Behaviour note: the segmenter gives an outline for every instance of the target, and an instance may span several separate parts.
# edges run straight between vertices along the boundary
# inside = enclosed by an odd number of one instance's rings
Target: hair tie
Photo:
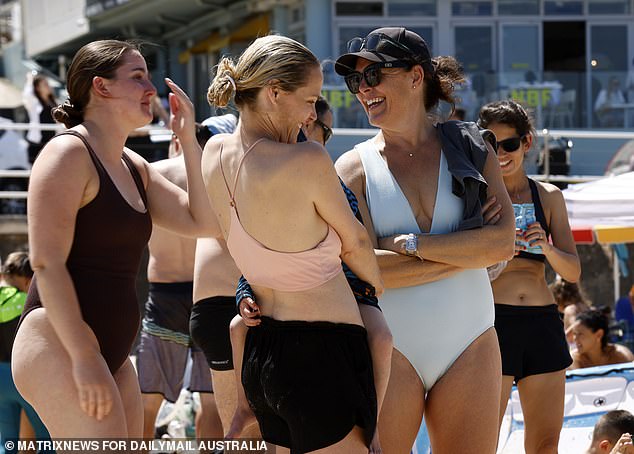
[[[226,74],[226,76],[231,84],[234,90],[234,92],[237,92],[237,87],[235,81],[230,74]]]

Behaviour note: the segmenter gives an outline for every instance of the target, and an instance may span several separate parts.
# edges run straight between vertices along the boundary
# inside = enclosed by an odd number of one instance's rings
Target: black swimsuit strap
[[[122,158],[125,163],[130,171],[138,191],[141,197],[143,202],[147,211],[147,196],[145,188],[142,179],[138,170],[132,161],[132,159],[123,151]]]
[[[526,178],[528,179],[529,186],[534,207],[535,207],[535,214],[536,218],[540,223],[547,236],[551,235],[550,234],[549,228],[543,208],[539,194],[536,182],[530,178]]]
[[[122,158],[129,170],[146,209],[147,211],[147,195],[140,175],[137,168],[129,157],[124,151],[122,155]],[[67,130],[58,134],[57,136],[64,135],[71,135],[80,139],[85,145],[94,164],[97,169],[99,174],[104,173],[109,176],[106,169],[85,137],[80,133],[74,130]]]
[[[79,138],[83,142],[87,149],[92,160],[96,167],[98,171],[106,172],[105,168],[101,162],[91,146],[87,140],[83,135],[78,132],[74,130],[67,130],[60,133],[56,136],[66,135],[70,135]]]

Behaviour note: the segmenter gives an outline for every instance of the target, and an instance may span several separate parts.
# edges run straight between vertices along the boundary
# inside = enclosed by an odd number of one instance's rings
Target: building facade
[[[21,0],[25,54],[61,73],[70,56],[84,43],[97,38],[141,38],[153,43],[145,49],[155,81],[170,75],[192,94],[201,117],[210,113],[204,95],[212,74],[212,68],[223,54],[238,55],[255,37],[274,31],[290,36],[307,44],[324,63],[325,80],[324,93],[335,109],[336,127],[367,127],[365,115],[332,69],[332,61],[345,50],[347,41],[380,26],[402,25],[415,30],[426,39],[434,55],[453,55],[463,64],[468,82],[459,88],[460,106],[465,109],[467,119],[473,119],[482,103],[503,98],[514,98],[531,109],[538,127],[574,128],[599,127],[622,129],[634,126],[634,0],[232,0]]]

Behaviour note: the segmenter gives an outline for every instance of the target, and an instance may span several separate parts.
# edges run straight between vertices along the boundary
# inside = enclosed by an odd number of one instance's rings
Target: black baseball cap
[[[353,47],[359,47],[359,51],[349,52],[339,57],[335,63],[335,71],[340,75],[344,76],[355,70],[356,62],[359,57],[374,62],[410,61],[413,63],[422,65],[424,70],[433,73],[434,69],[431,60],[431,55],[427,44],[421,36],[414,32],[403,27],[382,27],[372,31],[364,38],[356,38],[350,41]]]

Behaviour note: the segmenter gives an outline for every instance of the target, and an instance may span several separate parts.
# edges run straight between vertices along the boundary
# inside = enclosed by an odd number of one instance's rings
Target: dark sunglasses
[[[525,134],[519,137],[514,137],[503,140],[497,142],[498,148],[501,147],[503,148],[505,152],[514,152],[518,150],[522,142],[526,136]]]
[[[349,54],[366,50],[372,52],[382,53],[401,59],[401,58],[415,60],[414,53],[413,51],[403,44],[399,43],[383,33],[373,33],[364,38],[358,37],[351,39],[347,44]]]
[[[328,142],[328,140],[332,137],[333,133],[333,130],[319,119],[314,120],[314,124],[315,123],[321,127],[323,131],[323,138],[324,144]]]
[[[409,68],[413,65],[409,63],[401,61],[395,61],[393,62],[380,62],[369,65],[363,71],[363,73],[356,71],[348,73],[344,78],[346,84],[349,90],[353,94],[358,94],[360,91],[360,86],[363,79],[369,87],[374,87],[380,84],[381,80],[381,69],[386,68]]]

